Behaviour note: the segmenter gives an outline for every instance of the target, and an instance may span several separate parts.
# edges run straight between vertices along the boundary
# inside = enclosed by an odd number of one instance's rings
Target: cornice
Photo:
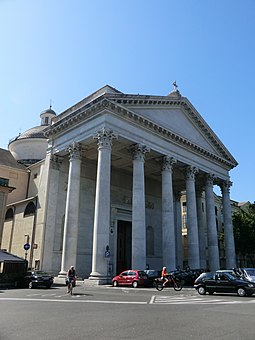
[[[57,120],[54,124],[50,126],[44,131],[47,138],[52,138],[67,129],[69,129],[83,121],[89,119],[104,110],[108,109],[115,114],[124,118],[154,133],[156,133],[178,145],[179,145],[206,158],[214,161],[228,168],[234,168],[238,163],[226,149],[213,132],[205,122],[202,117],[189,106],[185,97],[178,98],[156,97],[146,96],[130,97],[127,95],[104,95],[92,102],[73,111],[68,115],[63,117],[61,120]],[[223,156],[223,157],[218,156],[175,133],[137,114],[124,106],[124,105],[143,105],[162,106],[169,107],[169,106],[182,108],[195,123],[200,128],[210,141]]]

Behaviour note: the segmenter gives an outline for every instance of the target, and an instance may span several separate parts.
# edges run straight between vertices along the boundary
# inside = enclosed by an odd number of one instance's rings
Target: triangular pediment
[[[209,153],[227,161],[233,165],[230,167],[235,167],[238,163],[198,112],[186,98],[178,95],[178,97],[166,96],[125,95],[120,94],[113,96],[107,96],[112,102],[112,100],[116,103],[141,117],[158,125],[160,129],[162,128],[169,131],[185,142],[188,145],[192,144],[195,149],[201,149]]]
[[[166,109],[158,108],[149,109],[149,108],[142,109],[138,109],[132,108],[133,111],[146,118],[165,128],[186,139],[207,150],[213,153],[217,153],[216,148],[209,142],[207,138],[200,129],[196,126],[192,122],[185,114],[181,109],[177,108],[170,108]]]

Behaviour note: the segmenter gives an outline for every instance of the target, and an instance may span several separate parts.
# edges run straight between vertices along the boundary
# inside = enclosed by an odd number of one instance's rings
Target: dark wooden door
[[[119,220],[118,223],[117,245],[117,274],[125,270],[131,269],[132,247],[132,224],[131,222]]]

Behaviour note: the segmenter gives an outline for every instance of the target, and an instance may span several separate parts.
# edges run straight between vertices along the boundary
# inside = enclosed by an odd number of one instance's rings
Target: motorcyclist
[[[164,282],[163,281],[163,286],[165,286],[169,281],[168,276],[169,278],[169,273],[167,272],[167,268],[165,267],[163,267],[161,273],[161,278]]]

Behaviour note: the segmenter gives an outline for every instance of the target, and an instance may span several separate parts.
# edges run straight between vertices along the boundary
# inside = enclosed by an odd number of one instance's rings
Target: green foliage
[[[255,204],[251,204],[246,210],[241,210],[233,214],[233,222],[235,242],[236,252],[244,256],[248,256],[254,262],[255,248]]]

